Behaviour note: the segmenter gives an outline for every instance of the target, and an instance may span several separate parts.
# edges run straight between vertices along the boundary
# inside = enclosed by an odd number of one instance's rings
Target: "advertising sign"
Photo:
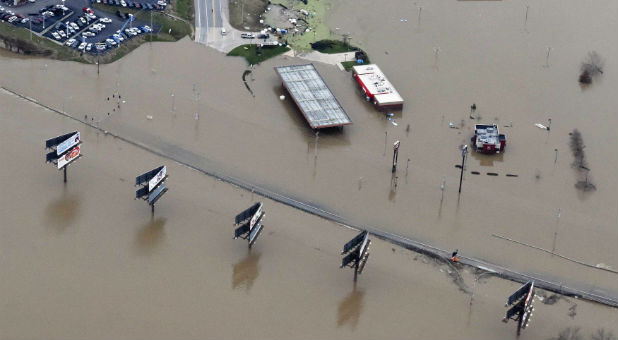
[[[255,242],[257,238],[260,234],[263,228],[262,221],[262,219],[260,218],[255,225],[255,227],[250,231],[249,236],[249,245],[250,249],[251,247]]]
[[[150,192],[165,178],[166,174],[166,166],[164,166],[149,182],[148,185],[148,191]]]
[[[66,151],[79,143],[80,139],[80,134],[81,133],[77,132],[76,133],[72,135],[67,139],[58,145],[56,151],[57,155],[61,155],[62,154]]]
[[[258,220],[259,220],[262,214],[262,205],[261,202],[257,210],[251,218],[249,226],[249,227],[251,231]]]
[[[150,205],[154,204],[155,201],[167,191],[166,187],[165,182],[164,182],[152,192],[150,194],[148,198],[148,202]]]
[[[75,146],[74,148],[69,151],[64,155],[58,159],[57,165],[58,169],[60,169],[67,165],[74,160],[80,155],[80,148],[79,146]]]

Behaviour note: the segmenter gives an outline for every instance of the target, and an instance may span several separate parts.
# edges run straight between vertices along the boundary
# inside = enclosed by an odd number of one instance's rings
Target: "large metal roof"
[[[304,65],[298,65],[275,67],[275,68],[282,80],[284,86],[288,91],[297,105],[312,129],[347,125],[352,124],[350,119],[315,68],[313,64],[308,64]]]

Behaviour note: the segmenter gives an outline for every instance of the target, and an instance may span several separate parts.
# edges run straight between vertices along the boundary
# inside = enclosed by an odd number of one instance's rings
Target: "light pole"
[[[461,193],[462,182],[463,176],[464,166],[467,153],[468,145],[464,145],[462,148],[461,152],[462,154],[462,159],[461,170],[459,186],[459,193]]]

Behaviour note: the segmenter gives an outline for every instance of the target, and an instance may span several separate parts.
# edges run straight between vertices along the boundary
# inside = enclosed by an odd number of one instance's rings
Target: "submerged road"
[[[3,90],[57,114],[69,118],[159,156],[173,161],[210,176],[273,200],[312,214],[319,216],[355,230],[365,230],[377,237],[410,250],[450,262],[451,252],[407,237],[383,231],[379,227],[353,224],[335,213],[321,208],[308,202],[301,201],[253,184],[242,179],[230,176],[197,166],[190,160],[202,157],[188,150],[168,145],[149,145],[135,141],[131,139],[105,130],[92,123],[82,120],[43,104],[32,98],[22,95],[4,87],[0,87]],[[614,307],[618,307],[618,296],[604,291],[587,291],[583,288],[572,286],[567,283],[555,281],[541,276],[534,276],[519,272],[482,260],[463,256],[459,256],[460,264],[471,266],[496,275],[502,278],[522,283],[534,280],[536,287],[564,295],[581,298]]]

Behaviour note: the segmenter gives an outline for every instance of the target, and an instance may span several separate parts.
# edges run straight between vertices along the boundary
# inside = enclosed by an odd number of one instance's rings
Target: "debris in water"
[[[398,126],[398,122],[397,124],[394,120],[390,122],[395,126]]]
[[[153,116],[152,115],[148,115],[145,117],[149,120],[152,120],[153,118]]]
[[[535,123],[534,125],[539,128],[543,129],[548,130],[548,128],[542,124],[538,123]]]
[[[402,22],[407,22],[408,20],[407,19],[403,19],[403,18],[399,20]]]
[[[285,100],[285,96],[284,95],[280,95],[279,99],[281,100]]]

